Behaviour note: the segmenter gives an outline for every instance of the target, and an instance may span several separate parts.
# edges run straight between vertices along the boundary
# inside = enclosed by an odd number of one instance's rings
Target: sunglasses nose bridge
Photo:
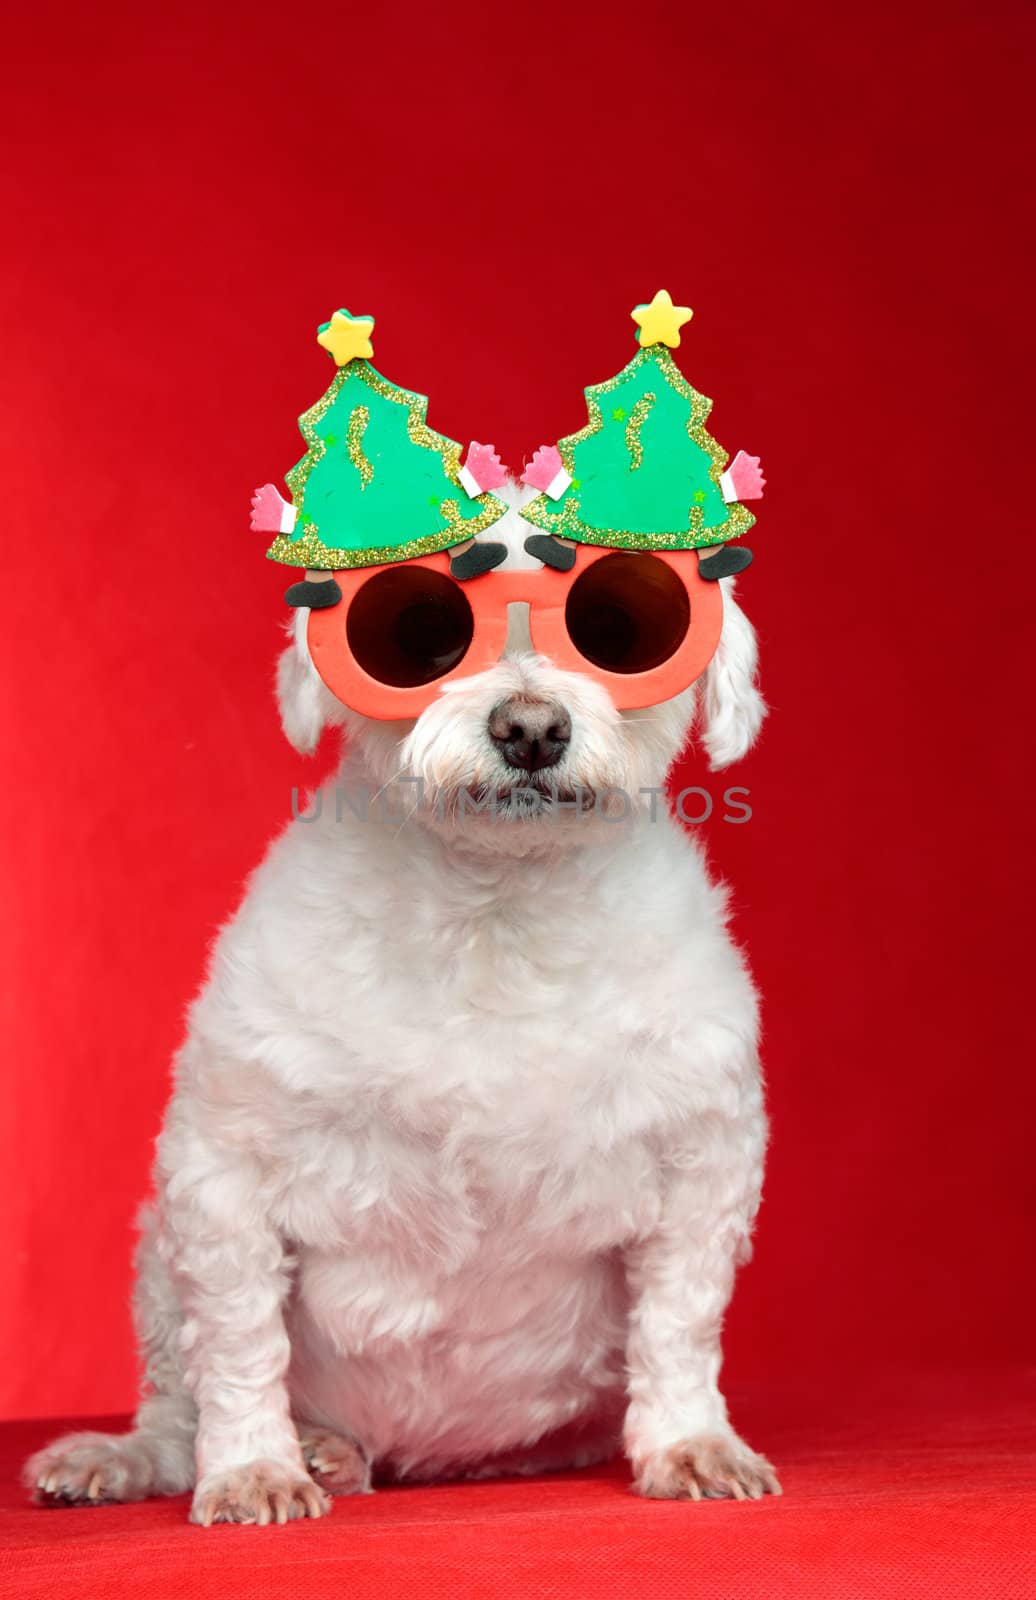
[[[531,568],[497,569],[478,581],[478,597],[482,605],[475,604],[476,627],[489,610],[506,615],[506,635],[500,656],[538,651],[537,635],[558,634],[557,618],[563,611],[572,575],[559,573],[547,567]]]
[[[504,644],[504,654],[527,653],[533,649],[530,622],[530,604],[528,600],[510,600],[507,604],[507,629]]]

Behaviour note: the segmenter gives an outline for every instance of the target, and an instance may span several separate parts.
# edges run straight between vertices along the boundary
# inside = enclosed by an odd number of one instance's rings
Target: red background
[[[301,450],[294,422],[329,376],[313,332],[338,304],[376,313],[376,363],[392,378],[432,395],[430,421],[456,438],[491,438],[511,462],[583,421],[581,387],[610,375],[633,351],[628,309],[663,285],[697,309],[679,355],[690,380],[717,399],[712,426],[726,446],[762,452],[769,482],[742,596],[759,629],[770,718],[762,744],[728,779],[752,789],[752,823],[704,827],[763,991],[774,1142],[755,1264],[742,1276],[727,1339],[734,1385],[829,1372],[843,1383],[906,1363],[1007,1364],[1028,1354],[1032,1100],[1028,675],[1032,566],[1020,413],[1028,371],[1023,326],[1032,284],[1019,259],[1023,148],[1030,105],[1024,6],[877,2],[858,11],[815,5],[465,7],[25,7],[8,31],[3,214],[14,229],[3,258],[5,610],[2,957],[4,1294],[0,1300],[0,1413],[125,1409],[134,1389],[127,1302],[131,1217],[143,1192],[185,1004],[202,976],[207,944],[313,765],[284,744],[270,699],[285,580],[246,525],[253,484],[280,476]]]

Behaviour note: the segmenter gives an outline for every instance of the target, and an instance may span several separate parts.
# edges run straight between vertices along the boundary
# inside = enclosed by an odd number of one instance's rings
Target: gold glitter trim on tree
[[[686,426],[689,437],[709,455],[712,463],[709,473],[710,478],[717,484],[729,460],[729,455],[707,431],[704,425],[712,409],[713,401],[693,388],[686,380],[667,351],[658,349],[656,358],[664,378],[677,392],[690,402],[692,410]]]
[[[371,461],[363,454],[362,443],[369,420],[370,413],[367,406],[355,406],[351,414],[347,428],[347,450],[351,462],[358,472],[361,480],[361,491],[373,480],[374,471]]]
[[[277,536],[266,553],[267,557],[287,565],[314,570],[339,571],[406,560],[447,549],[468,538],[472,523],[462,521],[436,534],[394,545],[353,550],[327,546],[319,538],[313,524],[307,525],[307,531],[302,538],[294,540],[283,534]]]
[[[674,530],[659,534],[639,533],[623,529],[601,528],[583,523],[579,513],[579,500],[568,493],[557,512],[546,494],[538,495],[520,511],[523,518],[544,531],[584,543],[614,548],[659,549],[701,548],[730,541],[746,533],[755,523],[755,516],[739,503],[729,503],[726,521],[708,529],[703,526],[703,513],[700,506],[689,507],[688,531]],[[655,345],[641,349],[626,367],[611,378],[585,390],[589,421],[583,428],[557,443],[568,476],[575,478],[574,454],[577,446],[601,430],[603,421],[599,400],[619,390],[637,366],[650,361],[666,382],[692,407],[686,426],[688,435],[710,458],[709,478],[717,485],[730,457],[704,427],[714,402],[698,391],[686,380],[667,348]]]
[[[625,434],[626,445],[631,455],[630,471],[636,470],[641,466],[643,459],[643,448],[640,438],[640,431],[657,398],[653,392],[646,392],[635,404],[626,423]]]
[[[583,543],[610,548],[650,550],[697,549],[719,544],[741,536],[755,524],[755,516],[740,504],[730,504],[727,521],[712,527],[705,527],[702,509],[696,505],[689,509],[687,532],[676,530],[659,533],[641,533],[623,529],[601,528],[583,523],[579,515],[579,499],[568,499],[561,512],[553,514],[548,510],[549,502],[545,495],[539,496],[521,511],[521,515],[546,532]]]

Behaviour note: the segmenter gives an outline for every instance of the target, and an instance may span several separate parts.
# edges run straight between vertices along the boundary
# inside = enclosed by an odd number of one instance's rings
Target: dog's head
[[[700,682],[671,700],[641,710],[618,711],[601,684],[589,676],[559,668],[533,650],[525,605],[511,605],[505,653],[491,669],[446,683],[437,699],[413,722],[379,722],[350,712],[329,693],[313,668],[306,645],[307,611],[298,611],[278,672],[278,693],[284,731],[298,751],[311,753],[327,723],[341,724],[377,790],[397,783],[407,796],[406,809],[441,826],[477,830],[488,822],[577,824],[588,809],[624,815],[652,805],[676,756],[698,729],[712,769],[725,767],[745,754],[756,737],[766,709],[756,684],[755,632],[734,598],[732,580],[724,580],[724,623],[717,652]],[[527,563],[519,542],[526,531],[513,512],[492,533],[509,539],[514,565]]]

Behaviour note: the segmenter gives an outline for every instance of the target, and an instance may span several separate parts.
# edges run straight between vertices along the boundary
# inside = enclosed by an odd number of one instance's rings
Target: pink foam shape
[[[477,485],[479,490],[483,492],[499,487],[506,482],[507,472],[493,446],[470,441],[464,465]]]
[[[522,474],[521,482],[545,492],[564,469],[564,465],[558,447],[543,445],[536,451]]]
[[[762,498],[766,481],[761,470],[760,457],[750,455],[743,451],[738,451],[727,471],[737,502]]]
[[[287,503],[279,493],[273,484],[266,484],[257,488],[252,498],[251,528],[255,531],[267,533],[280,533],[282,526],[282,516]]]

